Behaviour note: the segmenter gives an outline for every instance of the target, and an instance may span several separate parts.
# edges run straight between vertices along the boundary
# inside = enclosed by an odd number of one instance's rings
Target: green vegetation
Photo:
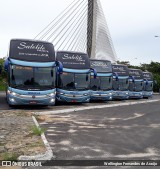
[[[36,126],[34,126],[30,129],[32,130],[32,134],[39,136],[45,132],[47,130],[45,128],[41,128]]]
[[[7,76],[5,71],[4,70],[4,58],[0,58],[0,63],[2,66],[2,74],[0,76],[0,91],[4,91],[6,88],[6,80]]]
[[[18,157],[18,155],[14,153],[7,152],[3,154],[2,157],[4,161],[17,161]]]
[[[153,88],[154,92],[159,92],[160,86],[160,63],[158,62],[153,62],[153,61],[149,64],[140,64],[140,66],[136,66],[130,65],[130,62],[128,61],[121,61],[123,62],[118,61],[119,64],[124,64],[128,66],[130,68],[141,69],[142,71],[146,71],[146,70],[152,73],[154,78],[154,90]]]

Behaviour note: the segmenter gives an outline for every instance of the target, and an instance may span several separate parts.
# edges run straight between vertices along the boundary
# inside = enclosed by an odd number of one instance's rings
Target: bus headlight
[[[9,90],[7,90],[7,94],[11,94],[13,96],[17,96],[18,94]]]
[[[14,92],[10,93],[14,96],[18,95]]]
[[[15,99],[13,98],[9,98],[10,102],[15,102]]]
[[[7,90],[7,94],[11,94],[12,92],[9,90]]]
[[[55,96],[55,93],[52,93],[48,94],[49,97],[51,97]]]
[[[54,103],[55,101],[55,99],[51,99],[50,102],[50,103]]]

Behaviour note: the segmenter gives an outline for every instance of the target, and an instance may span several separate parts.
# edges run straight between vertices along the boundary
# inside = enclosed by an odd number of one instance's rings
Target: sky
[[[129,61],[133,65],[138,65],[141,63],[150,63],[151,61],[160,62],[160,37],[155,38],[155,35],[160,36],[160,0],[101,0],[102,7],[104,11],[109,29],[117,56],[118,60],[123,61]],[[26,0],[0,0],[0,58],[6,57],[7,55],[10,39],[15,38],[23,38],[32,39],[46,26],[61,12],[73,1],[71,0]]]

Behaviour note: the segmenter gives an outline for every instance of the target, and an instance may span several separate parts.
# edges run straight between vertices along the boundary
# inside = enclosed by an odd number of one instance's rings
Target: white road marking
[[[153,100],[149,100],[141,101],[139,100],[135,102],[120,103],[116,104],[118,103],[114,104],[108,104],[102,105],[92,106],[84,107],[72,108],[60,110],[56,110],[41,112],[34,112],[34,114],[39,115],[47,115],[56,114],[67,113],[80,111],[94,109],[110,108],[111,107],[127,106],[139,104],[143,104],[148,103],[156,102],[160,101],[160,99],[157,99]]]
[[[48,132],[55,132],[55,130],[53,130],[49,129],[49,130],[46,131]]]
[[[57,134],[49,134],[47,133],[48,136],[57,136]]]
[[[139,157],[137,158],[144,157],[150,157],[154,156],[152,157],[159,156],[158,151],[154,148],[147,148],[146,152],[144,153],[136,153],[130,154],[120,155],[116,155],[113,157],[124,158],[132,158],[137,157],[135,158]]]

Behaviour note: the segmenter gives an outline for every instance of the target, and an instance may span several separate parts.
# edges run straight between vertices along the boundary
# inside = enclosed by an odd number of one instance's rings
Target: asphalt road
[[[49,142],[55,156],[56,160],[100,160],[160,160],[160,121],[159,123],[160,115],[160,101],[156,102],[139,104],[130,106],[110,107],[110,108],[80,111],[72,113],[59,114],[47,116],[48,120],[40,124],[42,128],[43,127],[47,129],[45,134]],[[78,169],[84,168],[97,169],[101,168],[114,169],[119,169],[123,168],[128,169],[139,169],[154,168],[152,167],[143,167],[42,167],[48,169],[60,169],[64,168],[71,169],[71,168]],[[160,167],[153,167],[157,169]]]
[[[160,121],[159,123],[160,115],[160,101],[157,102],[141,104],[130,106],[115,107],[110,108],[90,110],[71,113],[67,113],[58,115],[51,115],[46,123],[42,123],[41,126],[48,129],[46,133],[45,133],[50,144],[57,159],[68,159],[66,160],[74,159],[78,160],[87,159],[110,159],[114,160],[121,159],[160,159]]]

